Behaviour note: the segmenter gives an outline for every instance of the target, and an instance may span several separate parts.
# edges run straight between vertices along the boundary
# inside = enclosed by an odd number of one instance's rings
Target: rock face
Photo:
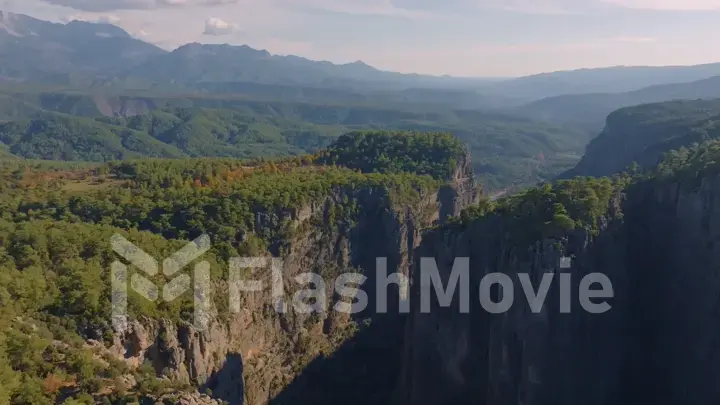
[[[168,395],[160,398],[156,403],[158,402],[162,404],[185,405],[220,405],[220,402],[214,400],[208,396],[195,393],[196,394],[183,394],[178,396]]]
[[[374,317],[376,302],[375,290],[377,258],[384,258],[388,274],[397,272],[407,276],[412,265],[413,253],[421,241],[421,229],[445,219],[476,199],[478,194],[468,161],[458,168],[454,183],[439,190],[427,190],[411,201],[400,200],[387,189],[377,188],[340,190],[331,197],[291,212],[257,212],[255,228],[288,227],[290,238],[269,247],[275,256],[283,258],[281,270],[286,312],[277,312],[278,302],[271,288],[273,277],[269,267],[244,274],[244,278],[261,280],[266,287],[261,291],[240,294],[229,314],[217,315],[206,330],[200,331],[165,320],[140,319],[133,321],[122,335],[117,336],[112,348],[117,356],[135,367],[149,360],[159,375],[211,391],[214,398],[234,404],[254,405],[296,403],[301,399],[317,403],[363,403],[367,396],[377,393],[385,395],[394,389],[399,374],[404,318],[397,314],[402,288],[392,284],[388,288],[389,315]],[[299,275],[308,272],[320,274],[327,283],[323,296],[328,309],[343,299],[334,289],[334,279],[344,272],[358,272],[368,277],[362,289],[367,290],[369,307],[361,313],[350,315],[331,310],[319,315],[302,313],[290,303],[298,290],[310,288],[294,279]],[[358,392],[346,399],[347,390],[327,388],[332,378]],[[341,370],[353,370],[345,373],[317,364],[331,358]],[[371,389],[358,388],[357,380],[365,381]],[[370,323],[378,335],[364,333]],[[364,343],[347,343],[356,339],[361,334]],[[360,369],[357,359],[362,359],[365,365]],[[340,351],[345,352],[345,357],[334,354]],[[313,374],[305,369],[319,370]]]
[[[511,238],[501,219],[476,221],[464,229],[436,231],[425,237],[416,256],[434,258],[446,286],[456,257],[469,257],[470,312],[462,313],[457,292],[449,307],[441,307],[436,296],[431,294],[431,312],[423,313],[421,305],[422,274],[418,258],[411,274],[411,313],[406,327],[405,352],[397,402],[414,405],[444,404],[523,405],[566,404],[708,404],[720,397],[720,389],[714,381],[720,373],[720,351],[716,350],[720,337],[718,305],[720,251],[715,247],[720,231],[720,217],[714,208],[720,206],[720,177],[709,177],[691,184],[642,183],[628,189],[625,198],[609,211],[597,235],[575,231],[558,240],[545,240],[526,246]],[[508,274],[514,283],[514,304],[507,313],[491,314],[480,305],[479,289],[481,277],[494,272]],[[607,300],[612,309],[602,314],[589,313],[580,306],[578,296],[579,281],[589,273],[604,273],[612,282],[614,297]],[[516,274],[528,273],[536,290],[544,273],[556,274],[544,306],[539,313],[532,312]],[[571,277],[571,313],[561,313],[559,273]],[[560,268],[560,256],[573,257],[571,268]],[[495,302],[502,296],[490,291]]]
[[[160,108],[152,100],[140,98],[120,97],[110,97],[97,95],[92,98],[96,108],[102,115],[110,117],[129,117],[146,114],[155,109]]]
[[[610,404],[617,398],[619,381],[602,381],[597,376],[620,374],[622,367],[620,359],[623,348],[622,333],[625,316],[621,309],[626,296],[625,237],[616,233],[618,226],[614,220],[609,221],[600,235],[591,240],[586,233],[569,234],[560,250],[552,240],[540,241],[526,249],[518,249],[514,241],[501,237],[508,232],[500,220],[473,224],[463,232],[437,233],[425,239],[417,255],[435,259],[443,281],[447,285],[456,257],[469,257],[469,283],[461,281],[458,287],[468,289],[470,308],[463,314],[460,307],[461,294],[456,293],[450,307],[442,307],[435,295],[428,295],[430,289],[424,288],[421,273],[428,271],[427,267],[413,269],[411,285],[411,318],[408,323],[402,393],[404,402],[411,404],[467,404],[469,399],[482,404]],[[596,263],[604,261],[607,266],[601,269],[611,277],[616,294],[613,304],[617,309],[606,314],[587,316],[574,297],[569,313],[560,313],[560,273],[570,277],[570,290],[576,298],[580,280],[587,274],[601,270]],[[489,273],[508,274],[514,285],[512,306],[507,313],[490,314],[481,305],[479,294],[480,280]],[[518,277],[520,273],[528,274],[536,287],[545,273],[553,274],[553,283],[542,310],[534,314],[527,302]],[[560,258],[564,255],[575,255],[571,269],[560,269]],[[430,311],[422,311],[423,294],[431,298]],[[597,363],[601,355],[602,368],[586,366]],[[613,258],[603,256],[609,251],[616,252]]]
[[[718,291],[720,291],[720,252],[717,245],[720,223],[720,177],[713,176],[687,182],[640,188],[634,194],[631,220],[636,224],[632,229],[630,249],[636,252],[633,263],[633,299],[627,332],[628,346],[635,349],[627,353],[626,378],[633,378],[634,387],[626,387],[626,403],[644,402],[662,404],[682,403],[689,404],[708,404],[720,398],[720,389],[716,382],[720,369],[720,353],[717,348],[720,340]]]
[[[576,167],[561,175],[560,178],[571,178],[577,176],[611,176],[626,169],[634,162],[641,168],[654,168],[664,153],[720,136],[720,127],[718,117],[720,113],[720,101],[707,99],[703,100],[674,101],[652,104],[646,104],[617,110],[608,115],[605,127],[601,133],[588,144],[586,152]]]
[[[457,167],[452,176],[452,180],[450,184],[441,188],[438,193],[439,199],[442,203],[440,209],[440,217],[445,218],[457,214],[464,208],[476,203],[482,192],[476,181],[469,152],[458,162]]]
[[[117,334],[112,348],[117,357],[125,359],[129,365],[138,367],[148,360],[159,374],[181,382],[204,384],[214,372],[222,367],[224,362],[224,356],[229,352],[228,331],[225,325],[219,322],[212,322],[206,330],[198,331],[187,325],[179,326],[167,320],[161,320],[157,321],[145,318],[138,320],[131,321],[126,331],[122,334]]]

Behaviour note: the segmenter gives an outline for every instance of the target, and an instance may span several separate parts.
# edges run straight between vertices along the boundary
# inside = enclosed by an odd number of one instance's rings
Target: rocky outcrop
[[[711,176],[685,183],[646,182],[628,188],[625,199],[608,212],[597,235],[578,230],[559,238],[537,241],[529,246],[512,237],[501,217],[477,221],[464,228],[445,228],[426,235],[416,255],[434,258],[446,286],[456,257],[469,257],[470,267],[469,278],[470,304],[468,313],[462,313],[457,292],[450,306],[441,306],[436,295],[430,295],[431,312],[421,311],[422,269],[416,265],[412,271],[411,314],[406,327],[406,343],[398,402],[411,405],[476,403],[485,405],[598,404],[708,404],[720,396],[720,389],[714,381],[720,373],[720,351],[716,350],[720,337],[718,305],[720,251],[716,247],[720,229],[720,217],[714,208],[720,206],[720,176]],[[491,314],[479,303],[479,286],[483,277],[496,271],[508,275],[514,282],[514,305],[505,313]],[[604,273],[612,282],[614,297],[608,300],[610,310],[601,314],[590,313],[579,305],[579,281],[589,273]],[[527,273],[537,289],[544,274],[556,275],[541,312],[532,312],[517,274]],[[571,277],[570,313],[561,311],[559,273]],[[571,267],[560,266],[560,257],[572,257]],[[491,289],[491,298],[497,302],[503,295]]]
[[[220,310],[206,330],[198,331],[191,326],[165,320],[139,319],[131,322],[126,330],[116,337],[113,347],[115,355],[134,367],[150,361],[158,375],[211,391],[214,398],[234,404],[261,405],[270,403],[292,383],[304,389],[293,391],[322,393],[323,398],[313,403],[334,403],[338,402],[321,378],[297,382],[300,375],[314,360],[331,356],[357,334],[372,319],[373,327],[383,331],[382,336],[370,339],[368,344],[373,346],[378,364],[386,369],[386,374],[367,372],[390,390],[399,374],[400,354],[398,347],[403,331],[403,319],[396,312],[403,294],[400,286],[390,285],[388,303],[391,315],[375,318],[375,290],[377,257],[386,260],[388,274],[398,272],[407,276],[413,260],[412,253],[421,241],[421,230],[454,214],[478,196],[468,163],[458,170],[455,183],[440,190],[424,190],[410,199],[401,199],[386,188],[342,189],[328,198],[291,211],[256,213],[255,230],[284,229],[283,238],[276,237],[269,248],[272,254],[283,259],[281,271],[286,312],[278,312],[278,298],[272,294],[273,274],[269,265],[262,269],[248,270],[242,278],[260,280],[265,287],[261,291],[241,293],[228,312]],[[369,306],[365,311],[354,315],[328,310],[320,314],[305,314],[292,305],[295,292],[310,287],[295,280],[298,275],[309,272],[320,274],[327,283],[323,293],[327,309],[344,299],[334,289],[334,281],[341,273],[356,272],[365,274]],[[349,357],[368,359],[362,350],[356,354]],[[296,403],[293,393],[291,399],[279,403]],[[321,370],[332,375],[337,373],[331,370]]]
[[[478,222],[461,231],[438,232],[426,237],[417,255],[435,259],[443,282],[447,286],[456,258],[469,258],[468,282],[461,280],[457,288],[466,288],[470,298],[468,310],[463,313],[460,306],[461,295],[456,291],[449,306],[442,306],[430,288],[423,288],[422,273],[433,270],[426,266],[414,268],[412,275],[411,303],[412,309],[406,335],[406,350],[401,390],[401,402],[411,404],[466,404],[472,398],[475,404],[595,404],[612,403],[619,391],[619,379],[602,379],[597,376],[620,374],[622,367],[620,357],[623,341],[617,337],[624,326],[623,302],[626,298],[625,238],[616,219],[609,217],[598,237],[591,238],[587,232],[570,233],[564,240],[542,240],[530,246],[518,246],[501,219]],[[611,277],[615,291],[614,305],[618,310],[587,317],[577,300],[578,285],[584,275],[601,271]],[[514,285],[513,291],[491,294],[496,302],[505,294],[513,294],[513,304],[507,312],[493,315],[481,305],[479,288],[482,278],[493,273],[507,274]],[[533,312],[522,289],[518,274],[527,274],[536,289],[545,273],[553,276],[552,284],[541,312]],[[569,290],[573,297],[570,314],[560,312],[560,274],[570,276]],[[561,257],[574,257],[571,268],[560,268]],[[423,299],[433,303],[429,311],[423,311],[421,305]],[[603,362],[602,368],[586,366],[597,361],[601,354]],[[613,257],[605,257],[608,251],[614,252]]]
[[[466,152],[463,158],[460,159],[453,173],[450,184],[440,188],[438,195],[441,202],[440,217],[446,218],[458,213],[464,208],[476,203],[482,193],[482,189],[477,184],[469,152]]]
[[[95,104],[95,107],[102,115],[110,117],[129,117],[146,114],[153,110],[159,108],[152,99],[148,99],[124,97],[119,97],[100,95],[94,95],[92,100]]]
[[[173,395],[168,395],[161,398],[157,401],[163,404],[184,405],[220,405],[220,402],[213,399],[208,396],[195,393],[196,394],[183,394],[175,396]]]
[[[711,403],[720,397],[720,388],[715,381],[720,373],[720,353],[717,348],[720,341],[718,292],[720,288],[720,254],[717,243],[720,232],[720,177],[713,175],[681,182],[658,184],[644,184],[632,192],[628,209],[632,232],[629,247],[632,251],[633,285],[631,309],[627,332],[628,346],[624,379],[629,383],[626,389],[626,403],[643,402],[661,404],[685,403],[690,405]]]
[[[143,319],[130,321],[126,330],[119,334],[115,334],[112,350],[116,357],[124,359],[130,366],[138,367],[148,361],[152,364],[158,374],[180,382],[202,385],[206,383],[211,375],[223,366],[224,358],[230,350],[229,343],[230,334],[226,325],[217,321],[211,323],[207,329],[202,331],[196,331],[189,325],[178,325],[168,320],[155,320],[144,318]]]
[[[691,145],[695,142],[701,142],[720,137],[720,128],[718,118],[720,107],[718,100],[701,100],[684,101],[678,100],[661,103],[640,105],[617,110],[608,115],[604,130],[587,145],[586,152],[576,167],[562,174],[559,178],[571,178],[577,176],[610,176],[625,170],[634,163],[640,168],[649,169],[654,168],[665,153]]]

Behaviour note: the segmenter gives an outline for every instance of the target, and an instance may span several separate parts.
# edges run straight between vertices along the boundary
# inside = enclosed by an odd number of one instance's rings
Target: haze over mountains
[[[607,115],[618,108],[651,102],[720,97],[720,63],[694,66],[600,68],[548,73],[508,79],[442,77],[381,71],[360,61],[344,64],[310,60],[299,56],[281,56],[247,46],[187,44],[170,51],[148,43],[111,24],[73,21],[65,25],[0,11],[0,121],[18,121],[3,126],[4,153],[29,158],[83,160],[104,160],[137,156],[246,156],[294,154],[317,150],[346,130],[377,129],[454,132],[470,146],[476,171],[490,189],[520,186],[544,180],[571,168],[584,152],[584,146],[602,129]],[[208,148],[189,147],[143,131],[122,129],[96,119],[150,114],[156,109],[178,115],[178,108],[186,108],[197,131],[183,132],[190,143],[216,145]],[[240,126],[225,123],[229,109],[244,111]],[[47,139],[47,128],[65,128]],[[92,141],[80,135],[93,127]],[[95,118],[87,122],[73,116]]]
[[[554,96],[591,93],[623,93],[649,86],[689,82],[720,76],[720,63],[694,66],[648,67],[619,67],[548,73],[513,79],[495,79],[439,77],[381,71],[360,61],[341,65],[294,56],[280,56],[246,46],[187,44],[170,52],[135,38],[122,29],[111,24],[74,21],[67,24],[52,23],[23,15],[0,12],[0,54],[4,60],[0,72],[3,80],[42,83],[78,87],[88,86],[119,89],[150,88],[168,90],[191,90],[262,93],[262,86],[296,86],[327,91],[328,97],[335,91],[332,97],[350,100],[387,99],[404,102],[418,98],[408,89],[425,89],[424,95],[443,103],[446,99],[459,98],[468,107],[510,107]],[[691,85],[686,91],[680,86],[666,90],[654,89],[659,93],[692,98],[716,94],[700,85],[697,93]],[[277,91],[277,87],[268,87],[268,92]],[[249,83],[256,85],[254,90],[249,90]]]
[[[616,109],[635,105],[673,100],[711,99],[720,97],[720,75],[688,83],[677,83],[656,85],[629,92],[619,93],[607,93],[573,94],[551,97],[529,103],[519,108],[520,113],[547,120],[557,120],[585,125],[594,130],[600,130],[604,124],[605,117]]]
[[[720,398],[720,316],[718,312],[720,201],[720,65],[675,67],[623,67],[557,72],[504,80],[423,76],[381,71],[359,61],[343,65],[278,55],[246,46],[186,44],[171,52],[141,41],[116,26],[83,22],[57,24],[0,12],[0,405],[469,405],[708,405]],[[219,3],[229,0],[53,0],[75,5],[130,4],[142,6]],[[183,260],[186,274],[155,273],[150,257]],[[500,273],[522,283],[491,294],[486,276]],[[239,258],[273,258],[265,268],[245,269]],[[426,258],[433,258],[438,276],[427,281]],[[240,292],[242,279],[262,287]],[[380,272],[401,274],[396,284]]]

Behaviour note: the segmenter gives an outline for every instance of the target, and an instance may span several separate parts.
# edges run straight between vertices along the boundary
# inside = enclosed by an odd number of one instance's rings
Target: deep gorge
[[[388,270],[409,275],[411,314],[374,315],[371,307],[359,317],[361,328],[350,333],[351,318],[333,312],[317,317],[291,313],[279,315],[268,309],[270,297],[262,292],[247,298],[241,314],[232,315],[226,327],[220,321],[213,330],[192,338],[193,332],[170,329],[180,339],[164,342],[157,331],[128,337],[129,341],[144,341],[133,354],[140,363],[145,356],[171,375],[211,389],[215,396],[235,404],[338,403],[443,404],[595,404],[676,403],[703,404],[717,395],[711,376],[715,374],[717,332],[708,327],[717,316],[720,277],[711,273],[718,260],[714,247],[719,222],[714,210],[720,187],[720,177],[709,176],[698,183],[646,181],[615,189],[594,230],[551,231],[534,240],[519,235],[511,222],[501,215],[489,215],[461,223],[445,223],[433,229],[421,230],[449,214],[455,215],[475,199],[470,176],[458,176],[454,186],[421,198],[418,205],[393,208],[382,192],[363,191],[353,195],[360,213],[352,227],[326,232],[330,224],[301,229],[287,249],[287,277],[309,270],[328,275],[345,268],[365,269],[370,277],[377,257],[388,257]],[[477,291],[481,277],[494,271],[511,275],[527,272],[536,288],[544,272],[570,273],[573,293],[572,313],[561,313],[557,282],[553,283],[541,313],[532,313],[517,282],[513,307],[505,314],[488,314],[474,298],[468,314],[460,312],[456,295],[451,308],[434,304],[430,313],[420,313],[419,258],[434,257],[446,285],[455,257],[470,257],[470,291]],[[611,279],[614,291],[610,312],[591,315],[578,306],[576,296],[580,279],[589,273],[603,273]],[[327,218],[329,204],[320,203],[301,211],[294,221]],[[562,256],[573,256],[571,269],[558,268]],[[376,280],[370,278],[364,286],[369,293]],[[339,298],[331,294],[327,298],[331,305]],[[295,362],[296,355],[308,360]]]

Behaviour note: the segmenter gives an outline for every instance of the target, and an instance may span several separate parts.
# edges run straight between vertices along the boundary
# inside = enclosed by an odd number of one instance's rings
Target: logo
[[[576,296],[579,304],[587,313],[602,314],[612,309],[607,300],[615,298],[611,280],[605,274],[573,271],[575,257],[561,256],[552,268],[532,273],[493,272],[482,275],[479,285],[471,281],[471,275],[480,273],[471,269],[470,257],[456,257],[451,268],[444,267],[442,272],[434,257],[422,257],[419,262],[418,290],[413,299],[419,299],[419,313],[429,313],[434,309],[456,307],[462,313],[469,313],[471,306],[471,290],[479,291],[478,298],[483,309],[490,314],[506,313],[514,304],[516,290],[525,294],[527,308],[534,313],[541,313],[551,290],[557,291],[560,313],[570,313],[572,309],[572,297]],[[324,313],[331,309],[346,314],[358,314],[370,310],[379,313],[395,312],[410,313],[409,276],[402,272],[388,274],[387,257],[377,257],[375,273],[374,294],[369,295],[363,286],[369,279],[364,273],[351,272],[339,274],[334,280],[326,280],[319,274],[286,272],[283,259],[263,257],[236,257],[229,260],[228,280],[229,308],[230,313],[241,313],[243,300],[242,294],[264,292],[269,275],[272,306],[278,314],[285,314],[290,310],[299,314]],[[160,289],[154,282],[161,270],[157,260],[117,233],[110,240],[114,251],[138,269],[130,276],[127,265],[117,259],[111,266],[112,292],[112,324],[117,334],[128,332],[128,288],[147,300],[153,302],[172,302],[188,291],[193,290],[193,326],[198,331],[207,330],[213,309],[209,262],[203,260],[195,265],[193,275],[179,273],[183,268],[200,257],[211,248],[209,235],[202,235],[162,261],[162,274],[170,280]],[[262,274],[262,279],[247,279],[252,276]],[[294,274],[291,281],[286,283],[285,276]],[[556,279],[559,284],[557,289],[551,288]],[[371,297],[375,298],[375,304],[369,307]],[[520,282],[522,289],[515,288],[516,281]],[[572,281],[581,275],[580,282]],[[287,301],[291,294],[292,306]],[[577,288],[577,294],[573,294],[572,288]],[[397,300],[390,310],[391,301]],[[286,296],[286,286],[291,290]]]
[[[111,265],[112,291],[112,321],[114,329],[119,333],[126,332],[128,325],[128,286],[139,295],[152,302],[156,302],[160,299],[166,302],[173,301],[190,289],[194,289],[194,327],[199,330],[204,330],[209,322],[211,306],[210,265],[207,261],[198,262],[194,268],[194,273],[192,278],[186,273],[173,278],[163,286],[161,297],[159,287],[139,272],[133,273],[128,282],[128,267],[120,261],[114,261]],[[203,235],[162,261],[162,272],[165,277],[173,277],[184,267],[201,256],[210,249],[210,239],[208,235]],[[158,261],[117,233],[111,239],[111,245],[113,250],[140,270],[148,277],[155,277],[159,272]]]

